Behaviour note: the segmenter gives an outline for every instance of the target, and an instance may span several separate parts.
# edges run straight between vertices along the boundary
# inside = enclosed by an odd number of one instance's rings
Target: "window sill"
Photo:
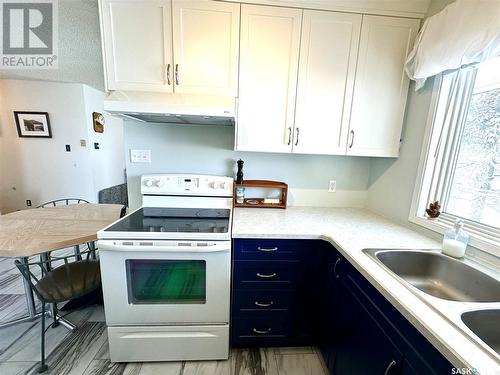
[[[483,236],[472,227],[465,221],[465,229],[470,236],[469,245],[485,252],[498,258],[500,258],[500,238],[496,239],[491,239],[491,237]],[[453,225],[447,221],[440,218],[432,220],[423,217],[410,215],[409,221],[414,224],[418,225],[432,231],[442,234],[448,229],[450,229]]]

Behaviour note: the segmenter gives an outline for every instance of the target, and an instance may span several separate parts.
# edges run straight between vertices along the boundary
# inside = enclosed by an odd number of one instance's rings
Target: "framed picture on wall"
[[[16,123],[18,133],[19,137],[49,138],[52,137],[49,119],[49,116],[47,112],[34,112],[14,111],[14,115]]]

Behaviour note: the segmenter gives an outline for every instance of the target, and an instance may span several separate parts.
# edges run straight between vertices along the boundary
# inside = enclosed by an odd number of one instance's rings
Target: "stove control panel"
[[[180,195],[203,196],[220,196],[231,197],[233,194],[233,179],[229,177],[214,176],[206,175],[192,175],[170,174],[159,174],[155,175],[143,175],[141,178],[141,193],[144,195]]]

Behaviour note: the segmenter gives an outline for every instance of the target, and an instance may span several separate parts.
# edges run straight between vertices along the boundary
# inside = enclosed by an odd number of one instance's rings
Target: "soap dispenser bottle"
[[[449,229],[444,233],[444,237],[442,247],[442,252],[447,255],[457,258],[461,258],[464,256],[467,245],[469,239],[469,235],[463,230],[463,222],[461,219],[457,219],[454,224],[453,228]]]

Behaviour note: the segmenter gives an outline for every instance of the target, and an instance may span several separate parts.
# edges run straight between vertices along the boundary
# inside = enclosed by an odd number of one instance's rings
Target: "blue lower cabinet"
[[[427,374],[432,375],[450,374],[453,367],[394,307],[344,258],[336,252],[327,263],[329,276],[326,298],[330,301],[325,304],[323,325],[327,328],[320,345],[323,356],[331,374],[340,375],[374,374],[405,375]]]
[[[360,273],[335,249],[327,242],[316,240],[236,239],[233,244],[233,274],[231,320],[231,342],[233,346],[318,345],[331,375],[414,375],[421,374],[432,375],[451,374],[453,367],[425,337]]]
[[[235,240],[233,247],[233,263],[231,341],[233,346],[305,345],[310,345],[316,342],[317,333],[320,327],[320,322],[317,318],[317,312],[322,311],[324,280],[324,273],[317,270],[322,269],[323,241],[267,240]]]
[[[375,319],[348,286],[341,281],[337,287],[336,296],[339,301],[334,312],[335,327],[334,332],[335,341],[332,346],[333,352],[329,362],[331,373],[336,374],[355,375],[378,374],[397,374],[402,362],[402,354],[380,327]]]

